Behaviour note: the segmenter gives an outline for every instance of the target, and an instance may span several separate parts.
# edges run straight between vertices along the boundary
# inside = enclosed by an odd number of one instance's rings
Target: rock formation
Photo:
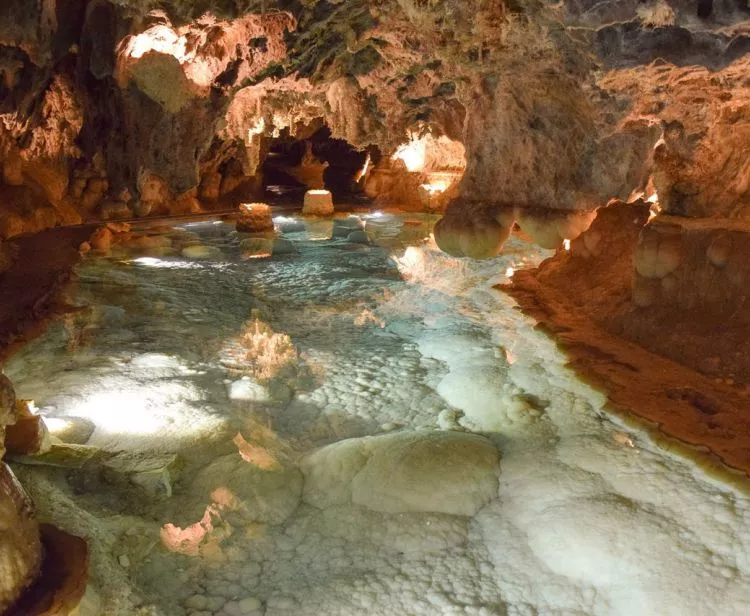
[[[747,308],[750,159],[745,150],[750,137],[750,5],[738,0],[561,0],[480,0],[303,1],[167,0],[155,4],[143,0],[6,0],[0,4],[0,273],[16,258],[5,239],[55,226],[173,214],[191,214],[260,200],[264,166],[275,142],[308,140],[323,126],[367,160],[352,180],[369,197],[446,213],[434,230],[436,243],[451,256],[480,259],[498,256],[515,227],[544,247],[562,249],[536,272],[519,277],[518,288],[537,292],[540,285],[569,295],[570,311],[585,315],[597,326],[730,385],[750,381]],[[0,465],[0,611],[33,579],[39,560],[38,533],[12,476]],[[329,168],[308,149],[300,166],[285,171],[306,186],[320,189]],[[289,250],[268,238],[246,238],[241,248],[248,258]],[[4,426],[16,419],[6,386],[0,383],[0,453],[4,453]],[[106,251],[114,239],[109,227],[101,227],[80,250]],[[185,244],[179,254],[196,259],[209,256],[205,247]],[[11,577],[4,572],[20,544],[25,546]],[[271,230],[270,212],[264,212],[261,227]],[[368,235],[353,229],[356,241],[368,241]]]

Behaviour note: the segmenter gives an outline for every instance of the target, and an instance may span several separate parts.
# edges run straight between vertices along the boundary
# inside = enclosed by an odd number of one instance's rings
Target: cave
[[[368,616],[577,614],[587,616],[750,614],[750,311],[746,297],[750,274],[750,43],[750,8],[741,0],[438,1],[3,0],[0,9],[0,610],[2,616]]]
[[[284,197],[293,203],[300,203],[307,189],[324,189],[330,191],[334,200],[342,204],[358,200],[365,196],[361,180],[371,155],[367,150],[361,151],[353,147],[344,140],[332,138],[330,128],[322,126],[305,139],[297,139],[284,135],[271,141],[261,170],[265,196],[276,201]]]

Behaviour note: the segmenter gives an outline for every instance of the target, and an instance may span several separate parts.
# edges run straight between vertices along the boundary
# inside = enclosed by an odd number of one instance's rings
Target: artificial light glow
[[[265,129],[265,119],[262,117],[260,117],[251,128],[250,127],[247,131],[246,145],[250,145],[253,141],[255,136],[263,133]]]
[[[168,261],[152,257],[140,257],[132,260],[131,262],[153,268],[170,269],[200,269],[202,266],[194,262]]]
[[[137,389],[131,390],[115,390],[96,393],[88,397],[80,404],[71,409],[71,415],[88,419],[96,424],[97,428],[111,434],[150,435],[158,432],[165,427],[165,423],[169,420],[154,413],[153,405],[158,404],[158,400]]]
[[[439,194],[445,192],[451,184],[446,180],[439,180],[429,183],[421,184],[420,187],[426,191],[431,194]]]
[[[58,434],[64,431],[70,427],[73,423],[69,420],[64,418],[56,417],[44,417],[44,422],[49,431],[53,436]]]
[[[308,194],[317,195],[325,195],[330,194],[330,191],[321,189],[312,189],[307,191]]]
[[[564,250],[569,251],[570,249],[571,242],[570,239],[563,239],[563,246]]]
[[[413,246],[409,246],[405,251],[402,257],[395,259],[398,269],[405,279],[413,279],[417,274],[425,272],[425,256],[423,250]]]
[[[408,171],[413,172],[420,171],[425,167],[426,153],[426,145],[424,140],[416,138],[412,136],[411,141],[398,147],[392,158],[394,160],[402,160]]]
[[[364,177],[368,170],[371,162],[370,154],[368,153],[364,164],[362,168],[355,177],[355,181],[358,182]]]
[[[187,40],[185,36],[180,36],[173,30],[167,26],[163,25],[157,25],[138,35],[132,38],[126,50],[126,54],[133,59],[138,59],[152,51],[173,56],[182,64],[189,59],[186,51],[187,45]]]

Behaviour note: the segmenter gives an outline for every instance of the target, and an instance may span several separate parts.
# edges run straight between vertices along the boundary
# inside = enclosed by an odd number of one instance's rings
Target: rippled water
[[[14,465],[46,519],[89,540],[92,584],[83,613],[191,615],[598,614],[750,614],[750,516],[747,498],[706,478],[690,464],[660,451],[645,435],[627,431],[606,415],[605,397],[579,381],[565,366],[566,359],[494,285],[505,280],[508,269],[538,262],[546,253],[512,237],[502,257],[482,262],[447,258],[428,241],[431,218],[386,216],[367,219],[368,245],[331,236],[331,221],[307,221],[304,230],[286,220],[285,243],[252,240],[219,221],[149,231],[107,256],[92,256],[80,265],[71,298],[82,307],[16,355],[6,369],[21,396],[33,399],[61,440],[41,465]]]

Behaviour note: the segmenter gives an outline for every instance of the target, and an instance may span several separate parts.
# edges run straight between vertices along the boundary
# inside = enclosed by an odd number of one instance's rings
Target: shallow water
[[[70,298],[86,308],[56,324],[12,359],[6,370],[22,397],[33,398],[55,433],[85,446],[55,455],[54,466],[14,465],[45,518],[88,541],[93,555],[86,613],[190,615],[525,614],[750,614],[750,510],[748,498],[707,478],[691,464],[663,452],[644,435],[624,429],[605,413],[605,397],[579,381],[565,365],[565,357],[494,285],[505,280],[507,269],[535,263],[548,254],[512,237],[503,256],[483,262],[447,258],[428,240],[430,218],[386,216],[367,220],[370,246],[331,238],[331,221],[308,222],[305,230],[286,233],[292,251],[267,257],[265,248],[218,221],[184,225],[82,263]],[[489,440],[460,436],[459,448],[439,439],[456,434],[478,433]],[[416,460],[398,449],[402,438],[412,450],[427,452]]]

